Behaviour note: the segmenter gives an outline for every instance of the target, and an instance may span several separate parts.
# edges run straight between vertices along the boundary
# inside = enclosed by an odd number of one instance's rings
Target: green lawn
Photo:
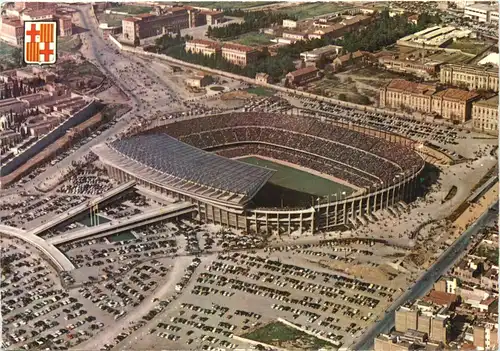
[[[345,191],[348,195],[355,190],[342,184],[337,183],[333,181],[301,170],[284,165],[268,160],[256,157],[245,157],[238,160],[251,164],[257,165],[268,169],[272,169],[277,171],[271,178],[269,182],[280,187],[290,189],[298,192],[305,193],[316,196],[325,196],[329,194],[341,193]]]
[[[12,64],[12,54],[15,49],[16,48],[5,43],[0,41],[0,62],[3,63],[8,63]]]
[[[319,2],[317,3],[308,3],[300,5],[279,10],[278,11],[291,15],[296,16],[300,20],[314,17],[336,12],[350,7],[340,5],[334,2]]]
[[[443,51],[438,53],[434,55],[429,56],[428,59],[436,61],[442,61],[449,64],[459,64],[464,63],[467,61],[471,60],[471,56],[468,56],[463,53],[459,52],[449,53]]]
[[[452,43],[447,48],[458,49],[466,53],[474,54],[478,54],[487,48],[489,45],[483,42],[467,39],[465,39],[461,40],[457,40]]]
[[[122,20],[128,16],[123,15],[111,14],[100,13],[96,15],[98,16],[99,23],[107,23],[109,27],[121,26],[122,24]]]
[[[279,322],[274,322],[262,327],[241,337],[271,345],[278,346],[288,346],[291,344],[295,346],[300,346],[301,349],[308,350],[317,350],[323,348],[334,348],[331,344],[322,340]]]
[[[253,94],[260,96],[271,96],[275,95],[275,91],[261,87],[258,87],[254,88],[250,88],[246,90],[248,93]]]
[[[111,11],[124,12],[128,13],[129,14],[134,14],[134,15],[138,14],[149,13],[152,9],[151,7],[143,6],[126,5],[122,5],[120,6],[114,7],[110,9]]]
[[[267,5],[275,2],[237,2],[237,3],[229,1],[220,1],[218,2],[188,2],[183,4],[195,7],[200,7],[214,9],[216,8],[221,9],[237,9],[235,8],[244,9],[251,8],[253,7]]]
[[[275,37],[262,33],[255,32],[251,32],[242,35],[231,41],[233,41],[240,44],[250,46],[252,47],[257,46],[268,45],[271,43],[270,40]]]
[[[80,48],[82,44],[81,40],[78,36],[74,35],[76,36],[65,37],[61,37],[57,39],[57,43],[58,49],[61,52],[66,52],[73,53],[77,52]]]

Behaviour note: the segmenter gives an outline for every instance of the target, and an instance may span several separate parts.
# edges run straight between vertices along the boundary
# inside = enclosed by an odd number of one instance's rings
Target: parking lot
[[[31,194],[24,192],[20,192],[19,194],[11,195],[5,197],[0,200],[2,204],[0,211],[0,223],[23,229],[30,229],[44,223],[55,216],[64,212],[71,208],[80,204],[87,199],[87,196],[81,195],[71,195],[63,196],[56,194],[49,195]]]
[[[61,350],[73,347],[90,338],[99,330],[110,323],[113,319],[99,313],[98,309],[91,303],[84,300],[77,291],[63,289],[58,279],[53,271],[42,258],[18,242],[7,239],[1,239],[2,268],[5,277],[2,281],[0,290],[3,299],[2,308],[3,323],[2,328],[3,335],[2,348],[15,349],[42,349]]]
[[[115,349],[145,348],[150,349],[181,349],[188,345],[191,349],[211,350],[246,346],[232,338],[231,334],[242,335],[280,317],[304,327],[316,335],[328,338],[334,344],[348,346],[365,328],[376,320],[390,301],[398,295],[406,284],[406,276],[395,271],[391,279],[377,283],[359,279],[339,271],[329,270],[324,262],[310,260],[311,256],[326,257],[331,260],[349,260],[353,266],[357,261],[374,262],[372,266],[380,266],[386,255],[405,254],[397,249],[380,250],[383,244],[368,240],[354,241],[328,241],[315,245],[295,245],[271,249],[257,250],[255,254],[239,252],[221,253],[203,257],[188,285],[178,287],[180,295],[170,302],[166,308],[137,332],[132,332],[128,342],[122,342]]]

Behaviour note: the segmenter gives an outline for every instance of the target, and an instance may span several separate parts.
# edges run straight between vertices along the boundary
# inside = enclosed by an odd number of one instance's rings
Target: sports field
[[[241,161],[270,169],[276,170],[276,172],[269,181],[256,196],[255,201],[257,205],[262,206],[290,207],[311,205],[312,199],[321,196],[325,196],[329,194],[340,194],[344,191],[348,195],[356,190],[349,187],[310,173],[262,158],[250,156],[238,159]]]

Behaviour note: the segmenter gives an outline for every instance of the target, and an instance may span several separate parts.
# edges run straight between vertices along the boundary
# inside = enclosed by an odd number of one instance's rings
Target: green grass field
[[[295,16],[300,20],[310,18],[327,14],[342,10],[348,8],[347,6],[343,6],[338,4],[334,2],[319,2],[317,3],[308,3],[279,10],[277,11],[285,13]]]
[[[230,41],[232,41],[243,45],[245,45],[253,47],[265,45],[269,45],[271,43],[270,40],[274,37],[263,33],[254,32],[250,32],[242,35],[235,39]]]
[[[138,14],[149,13],[152,9],[151,7],[143,6],[126,5],[122,5],[120,6],[114,7],[110,9],[111,11],[124,12],[130,14],[136,15]]]
[[[100,24],[101,23],[107,23],[109,27],[120,26],[122,25],[122,20],[128,17],[125,15],[109,14],[101,13],[97,14],[97,16]]]
[[[12,58],[12,54],[15,49],[16,48],[5,43],[0,41],[0,63],[12,64],[13,62]]]
[[[235,9],[233,8],[245,9],[274,3],[272,2],[239,2],[236,4],[233,2],[227,1],[220,1],[218,2],[188,2],[183,4],[195,7],[200,7],[214,9],[216,8],[221,9]]]
[[[59,51],[73,53],[78,52],[82,44],[82,42],[80,38],[76,36],[71,36],[69,37],[64,37],[58,38],[58,43],[57,41],[58,49]]]
[[[453,42],[449,45],[446,47],[454,49],[458,49],[466,53],[474,54],[476,55],[483,51],[484,50],[490,45],[480,41],[468,39],[460,39],[462,40],[457,40]]]
[[[327,342],[296,329],[288,326],[280,322],[273,322],[242,336],[242,337],[271,345],[284,347],[295,346],[300,346],[300,349],[309,350],[317,350],[323,348],[333,348],[331,344]]]
[[[325,196],[329,194],[339,194],[344,192],[348,195],[356,190],[349,187],[319,176],[294,168],[261,158],[251,156],[238,159],[241,161],[266,168],[275,170],[276,172],[253,200],[257,206],[286,207],[310,206],[313,200],[319,196]]]

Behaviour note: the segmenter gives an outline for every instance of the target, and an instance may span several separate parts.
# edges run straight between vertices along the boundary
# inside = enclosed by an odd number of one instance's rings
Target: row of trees
[[[262,72],[270,75],[274,81],[279,81],[289,72],[295,70],[294,60],[300,59],[300,53],[331,44],[340,45],[348,52],[354,52],[358,50],[362,50],[374,52],[394,43],[400,38],[420,30],[440,19],[423,13],[419,18],[417,25],[410,23],[405,16],[390,17],[387,10],[380,13],[376,21],[360,31],[346,34],[343,39],[334,40],[329,38],[298,41],[293,44],[279,48],[276,56],[270,56],[266,49],[261,52],[256,62],[243,67],[232,64],[224,59],[221,55],[207,56],[200,54],[186,53],[184,47],[185,41],[190,40],[190,36],[182,37],[179,32],[176,36],[165,35],[156,40],[154,51],[165,54],[184,61],[230,72],[250,77],[254,77],[256,73]],[[283,14],[265,14],[261,12],[245,13],[240,14],[239,10],[235,10],[227,15],[243,15],[249,17],[253,23],[260,26],[267,21],[277,21]],[[318,63],[318,67],[322,68],[329,63],[325,58]],[[229,31],[225,34],[219,33],[221,35],[233,36],[237,34],[229,29],[223,29]],[[211,34],[215,36],[213,31],[229,27],[211,28]],[[240,31],[244,27],[238,27]]]
[[[175,58],[183,61],[208,67],[228,72],[253,78],[258,73],[263,72],[268,74],[275,80],[279,80],[287,73],[295,69],[293,61],[291,58],[279,60],[262,53],[255,63],[248,64],[247,66],[243,67],[233,64],[223,58],[221,54],[206,56],[202,54],[197,54],[185,51],[183,47],[177,47],[169,49],[169,55]]]
[[[13,80],[11,84],[5,82],[2,90],[0,90],[0,100],[17,97],[37,92],[37,87],[40,86],[38,81],[31,82],[26,84],[21,80]]]
[[[346,51],[353,52],[360,50],[374,52],[395,43],[399,39],[405,36],[412,34],[440,21],[439,17],[429,15],[425,13],[420,15],[416,25],[408,21],[405,16],[399,15],[391,17],[388,10],[385,10],[380,13],[379,17],[376,21],[360,31],[356,32],[347,33],[342,40],[333,41],[335,44],[343,46]]]
[[[212,38],[225,39],[233,38],[243,34],[258,30],[262,28],[268,27],[274,24],[281,24],[284,19],[295,19],[292,17],[283,13],[267,13],[262,11],[254,12],[243,12],[240,10],[236,10],[232,11],[225,11],[225,16],[230,16],[243,17],[244,21],[243,23],[232,23],[226,26],[220,27],[213,27],[209,26],[207,30],[207,36]]]

